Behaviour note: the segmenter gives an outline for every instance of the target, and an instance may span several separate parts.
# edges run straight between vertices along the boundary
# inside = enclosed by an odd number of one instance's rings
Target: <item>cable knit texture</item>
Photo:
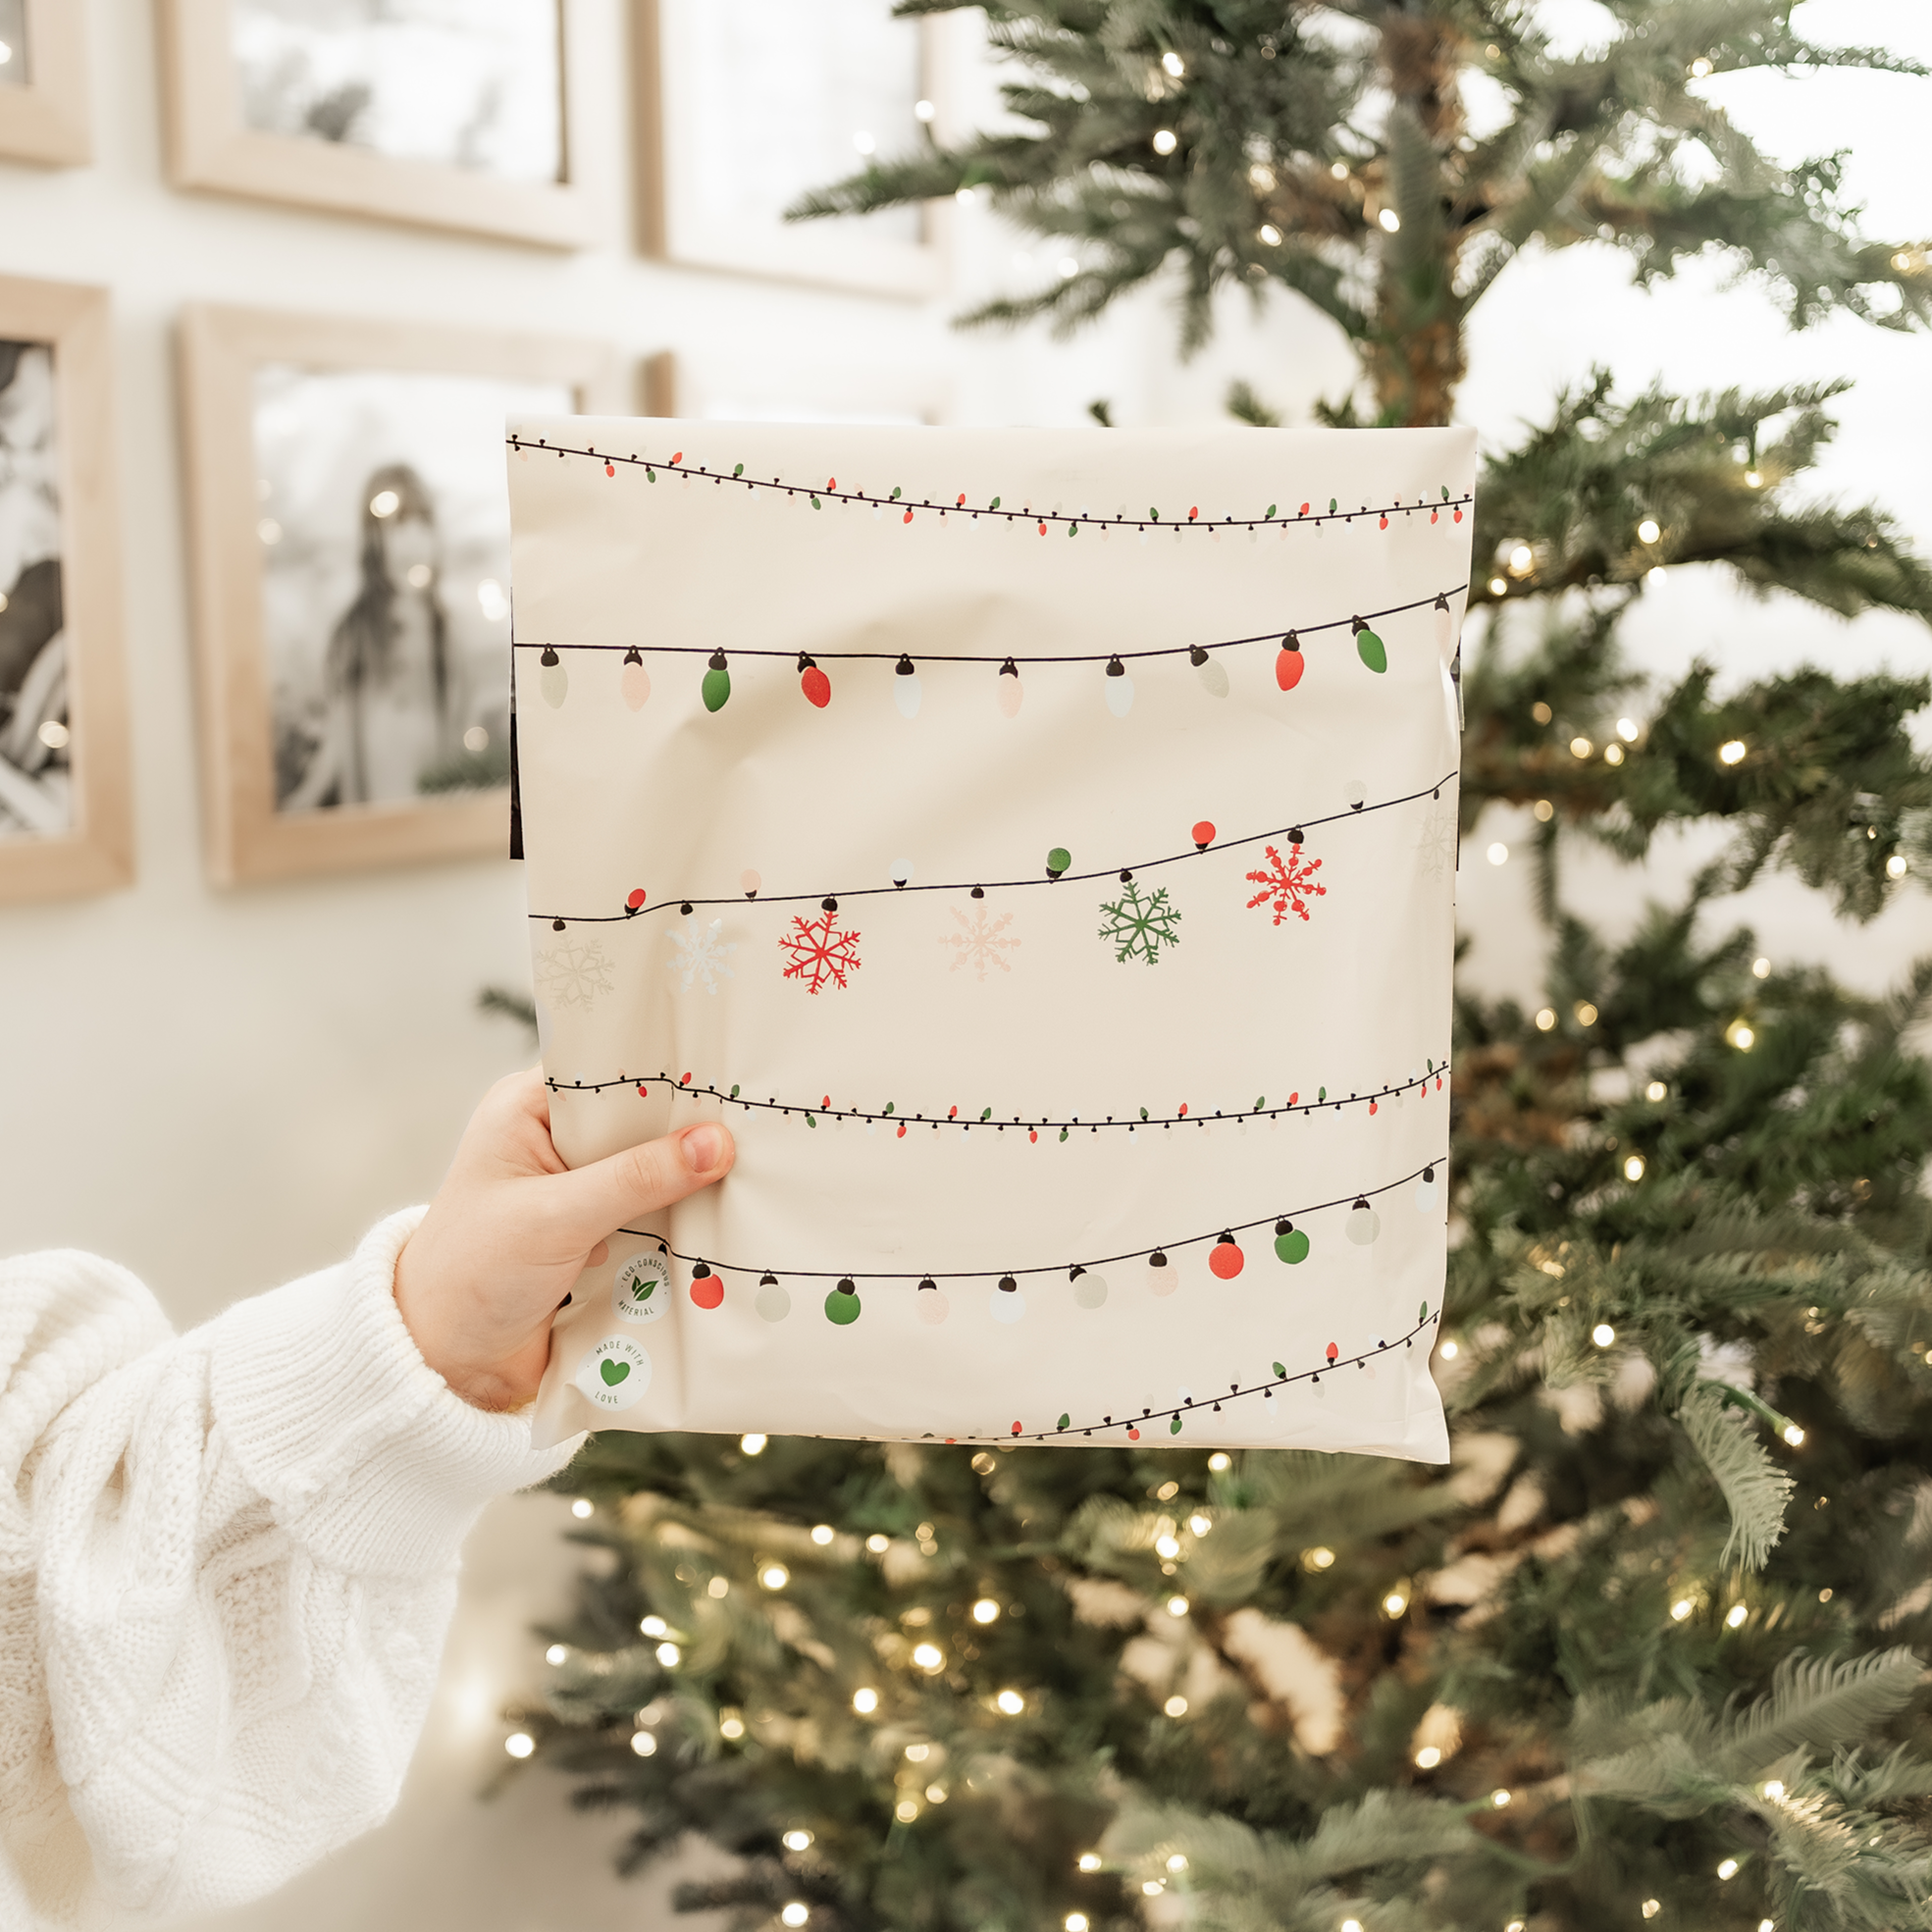
[[[241,1304],[176,1339],[150,1293],[127,1271],[87,1255],[57,1251],[0,1265],[0,1928],[150,1923],[257,1897],[388,1814],[422,1725],[454,1597],[458,1546],[488,1498],[554,1474],[582,1438],[533,1453],[528,1415],[493,1415],[463,1404],[423,1362],[392,1301],[394,1259],[422,1215],[417,1209],[379,1224],[349,1262]]]

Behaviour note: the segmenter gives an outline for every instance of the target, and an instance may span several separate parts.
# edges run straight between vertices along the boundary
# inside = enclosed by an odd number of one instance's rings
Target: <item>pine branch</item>
[[[1780,0],[1688,0],[1664,10],[1645,0],[1607,9],[1615,27],[1599,53],[1558,58],[1531,15],[1458,0],[1327,7],[1274,0],[1036,0],[986,9],[989,43],[1016,68],[1002,103],[1026,131],[983,134],[868,169],[800,199],[794,219],[859,214],[966,189],[985,192],[1007,217],[1078,250],[1074,278],[984,304],[966,320],[1006,324],[1047,318],[1064,334],[1159,277],[1176,288],[1184,350],[1206,339],[1214,294],[1229,285],[1293,291],[1336,323],[1359,348],[1381,421],[1446,421],[1462,367],[1467,314],[1528,245],[1610,244],[1627,253],[1640,287],[1670,276],[1690,258],[1717,253],[1780,295],[1793,327],[1844,310],[1886,328],[1915,327],[1932,317],[1932,274],[1923,248],[1863,237],[1835,157],[1781,170],[1696,90],[1708,75],[1835,67],[1911,75],[1919,70],[1880,49],[1821,49],[1793,32]],[[1465,131],[1461,82],[1473,75],[1503,105],[1503,125],[1478,140]],[[917,0],[902,17],[959,12],[965,0]],[[1358,26],[1353,36],[1329,30],[1337,13]]]
[[[1723,1390],[1702,1383],[1691,1391],[1678,1412],[1678,1419],[1722,1492],[1731,1516],[1731,1529],[1719,1562],[1728,1563],[1734,1555],[1749,1570],[1760,1571],[1784,1530],[1785,1511],[1793,1490],[1793,1480],[1774,1465]]]

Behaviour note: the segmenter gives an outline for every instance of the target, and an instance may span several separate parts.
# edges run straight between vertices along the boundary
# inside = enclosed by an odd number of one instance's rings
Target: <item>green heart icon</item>
[[[600,1372],[604,1383],[608,1385],[614,1387],[628,1378],[631,1372],[631,1366],[629,1362],[606,1357],[600,1365]]]

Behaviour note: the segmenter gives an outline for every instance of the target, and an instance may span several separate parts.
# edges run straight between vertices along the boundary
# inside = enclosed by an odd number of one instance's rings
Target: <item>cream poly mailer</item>
[[[1442,1295],[1459,727],[1452,669],[1469,570],[1474,436],[1464,431],[1131,433],[784,427],[572,418],[516,423],[510,437],[518,770],[534,973],[556,1145],[573,1166],[705,1118],[728,1121],[740,1153],[726,1182],[618,1234],[560,1316],[537,1415],[540,1440],[599,1426],[969,1441],[1313,1446],[1444,1460],[1445,1425],[1428,1366]]]

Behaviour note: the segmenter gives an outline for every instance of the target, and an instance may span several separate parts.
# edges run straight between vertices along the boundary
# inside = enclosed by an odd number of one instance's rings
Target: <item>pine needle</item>
[[[1731,1407],[1719,1385],[1701,1382],[1691,1390],[1677,1416],[1721,1490],[1731,1513],[1731,1531],[1720,1561],[1728,1563],[1735,1556],[1752,1571],[1761,1570],[1784,1532],[1784,1512],[1793,1488],[1793,1481],[1774,1464],[1746,1419]]]

